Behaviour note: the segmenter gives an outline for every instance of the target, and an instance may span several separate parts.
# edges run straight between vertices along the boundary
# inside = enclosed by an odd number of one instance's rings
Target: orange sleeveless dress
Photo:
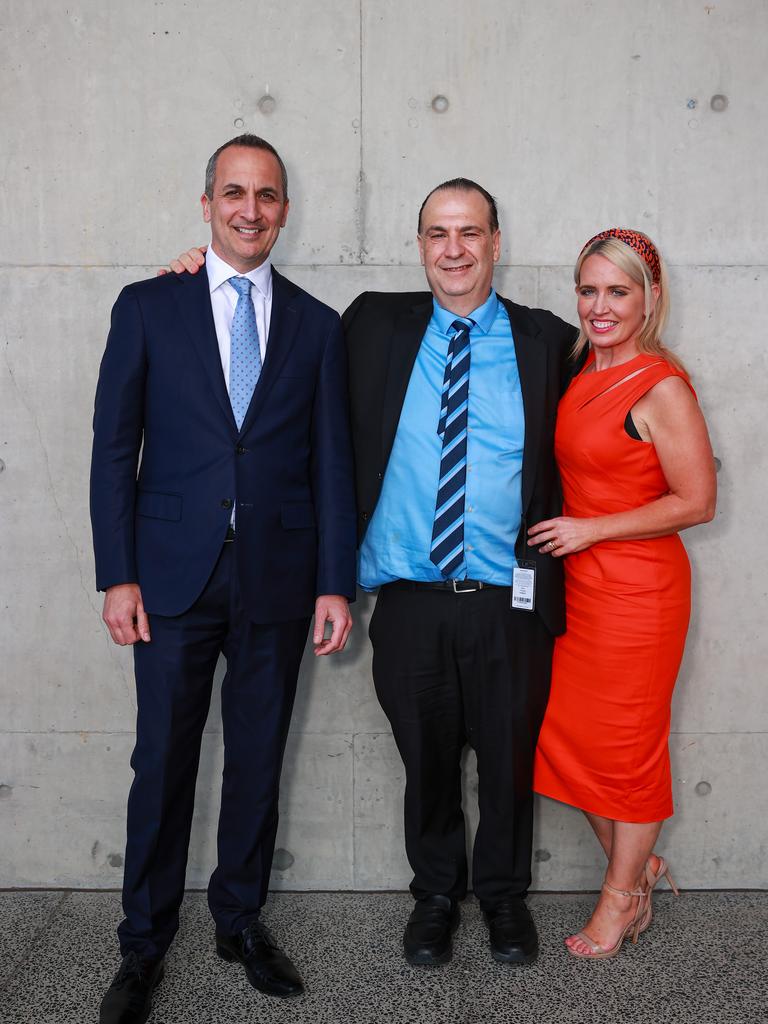
[[[661,821],[673,814],[668,746],[671,696],[681,661],[690,614],[690,566],[681,539],[675,534],[655,539],[605,542],[565,557],[567,632],[556,640],[550,698],[537,747],[534,788],[539,793],[604,817],[629,822]],[[652,387],[667,376],[686,376],[659,357],[642,354],[614,368],[578,374],[562,399],[558,413],[555,448],[563,486],[565,516],[592,517],[638,508],[669,492],[653,444],[630,438],[623,425],[630,408]]]

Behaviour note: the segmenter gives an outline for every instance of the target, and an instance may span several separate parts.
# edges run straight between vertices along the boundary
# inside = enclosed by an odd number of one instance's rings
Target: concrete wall
[[[686,535],[694,569],[695,612],[675,701],[672,752],[677,810],[662,843],[683,885],[697,887],[765,886],[768,837],[764,781],[768,741],[766,591],[768,545],[761,513],[766,501],[765,346],[768,211],[765,195],[768,7],[759,0],[473,0],[330,0],[326,3],[226,0],[210,5],[177,0],[6,1],[1,35],[0,92],[4,111],[0,283],[2,289],[0,623],[0,886],[119,886],[135,705],[130,652],[113,647],[100,620],[101,597],[95,593],[86,499],[92,396],[112,302],[123,284],[150,274],[178,250],[207,239],[197,203],[207,156],[218,144],[245,129],[266,135],[286,156],[291,179],[292,213],[274,256],[290,277],[341,310],[359,290],[421,287],[413,224],[423,194],[457,172],[479,179],[499,198],[505,242],[497,286],[523,302],[574,316],[570,267],[584,239],[617,222],[638,226],[658,240],[671,265],[674,310],[669,338],[691,367],[721,465],[718,520]],[[401,837],[402,768],[371,686],[366,628],[372,601],[362,596],[351,650],[323,665],[307,659],[288,748],[275,887],[401,888],[410,880]],[[537,819],[536,887],[594,888],[602,873],[593,843],[575,812],[546,803]],[[205,740],[188,882],[203,885],[212,866],[222,739],[215,701]],[[468,807],[474,821],[472,763],[467,764]]]

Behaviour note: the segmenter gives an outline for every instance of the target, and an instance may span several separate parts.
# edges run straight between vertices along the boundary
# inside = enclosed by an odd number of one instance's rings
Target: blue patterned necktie
[[[229,282],[239,294],[231,326],[230,381],[229,391],[231,405],[238,429],[241,428],[256,384],[262,367],[257,326],[254,307],[250,296],[251,281],[244,277],[231,277]]]
[[[456,319],[450,327],[454,332],[449,343],[441,400],[438,434],[442,439],[440,475],[429,559],[437,565],[443,575],[449,579],[464,561],[464,522],[467,456],[467,423],[470,359],[470,330],[472,325]]]

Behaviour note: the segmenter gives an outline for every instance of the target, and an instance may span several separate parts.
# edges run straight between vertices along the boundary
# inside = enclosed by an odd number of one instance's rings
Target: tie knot
[[[463,331],[470,332],[473,325],[473,321],[467,322],[456,318],[451,325],[450,330],[457,333]]]
[[[229,283],[234,287],[240,297],[245,297],[250,295],[251,282],[248,278],[240,276],[234,276],[229,279]]]

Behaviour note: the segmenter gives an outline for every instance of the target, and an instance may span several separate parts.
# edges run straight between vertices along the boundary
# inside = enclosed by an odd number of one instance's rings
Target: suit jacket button
[[[248,449],[242,446],[238,445],[235,450],[237,455],[243,455],[247,453]]]
[[[366,522],[369,518],[369,514],[366,512],[361,512],[361,518]]]
[[[381,472],[380,471],[377,475],[377,479],[381,481],[382,479],[383,481],[383,473]]]
[[[226,498],[221,501],[221,507],[225,509],[231,509],[233,505],[232,499]]]

